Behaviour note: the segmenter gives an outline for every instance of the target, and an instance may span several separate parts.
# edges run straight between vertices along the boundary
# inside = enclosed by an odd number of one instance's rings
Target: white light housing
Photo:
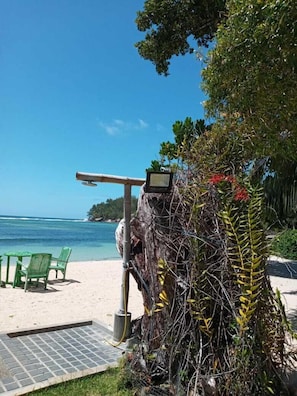
[[[92,181],[83,181],[82,184],[86,186],[93,187],[97,186],[97,184]]]

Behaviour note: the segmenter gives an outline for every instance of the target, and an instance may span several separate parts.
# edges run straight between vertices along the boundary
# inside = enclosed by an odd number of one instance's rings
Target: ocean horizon
[[[84,261],[120,259],[121,257],[116,248],[115,231],[119,223],[107,222],[90,222],[85,219],[53,218],[49,217],[0,215],[0,255],[4,255],[7,251],[18,251],[43,252],[50,253],[54,256],[58,256],[63,246],[68,246],[72,248],[72,252],[70,257],[70,261]]]

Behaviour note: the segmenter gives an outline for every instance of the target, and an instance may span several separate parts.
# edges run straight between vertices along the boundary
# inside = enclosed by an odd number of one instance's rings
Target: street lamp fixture
[[[146,179],[145,190],[146,193],[168,193],[170,192],[172,187],[173,173],[168,171],[164,172],[160,171],[147,171],[147,175]]]
[[[97,186],[97,184],[92,181],[83,181],[82,184],[86,186],[93,187]]]

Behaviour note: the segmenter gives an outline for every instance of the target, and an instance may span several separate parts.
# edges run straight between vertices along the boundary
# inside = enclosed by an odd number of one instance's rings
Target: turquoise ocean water
[[[68,246],[72,248],[72,253],[69,261],[85,261],[96,260],[121,259],[116,247],[115,240],[115,231],[118,223],[109,223],[89,222],[81,220],[61,219],[30,217],[13,217],[0,215],[0,255],[8,251],[19,251],[42,252],[52,253],[56,257],[63,246]]]

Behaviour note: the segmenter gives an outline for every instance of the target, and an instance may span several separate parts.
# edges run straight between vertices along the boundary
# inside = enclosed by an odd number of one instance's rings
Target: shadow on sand
[[[281,278],[297,279],[297,262],[292,260],[286,260],[282,259],[276,260],[272,259],[268,259],[267,266],[268,274],[272,276],[283,277]],[[297,331],[297,309],[291,309],[287,314],[287,319],[291,322],[293,331]],[[297,286],[295,290],[286,291],[282,294],[286,295],[297,295]]]
[[[268,274],[272,276],[284,277],[286,278],[297,279],[297,262],[288,260],[284,261],[281,261],[270,259],[269,258],[267,267],[268,271]]]

